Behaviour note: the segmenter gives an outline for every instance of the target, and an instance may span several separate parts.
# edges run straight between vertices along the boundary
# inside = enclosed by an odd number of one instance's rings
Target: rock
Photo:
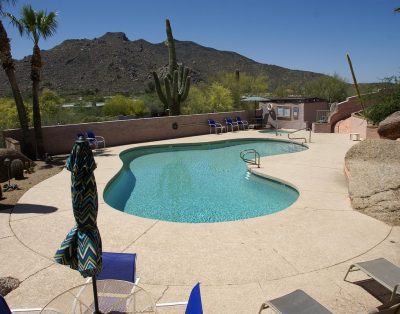
[[[19,287],[20,282],[18,279],[11,277],[0,277],[0,295],[5,296],[13,290]]]
[[[349,176],[349,190],[350,198],[353,208],[361,211],[369,215],[393,225],[400,225],[400,142],[396,141],[381,139],[369,139],[361,142],[353,146],[347,153],[345,159],[345,163]]]
[[[395,112],[379,123],[378,132],[381,137],[384,138],[395,140],[400,137],[400,111],[396,111],[398,112]]]
[[[0,151],[0,182],[4,182],[8,180],[8,170],[6,166],[4,164],[4,159],[9,158],[11,164],[11,161],[15,159],[19,159],[23,161],[24,162],[32,162],[30,159],[21,153],[15,150],[11,149],[5,149],[1,148]]]

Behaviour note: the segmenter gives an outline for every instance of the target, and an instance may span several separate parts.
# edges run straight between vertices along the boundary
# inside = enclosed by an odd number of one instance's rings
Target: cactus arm
[[[164,94],[163,93],[161,86],[160,81],[156,72],[152,72],[155,83],[156,90],[159,98],[162,103],[167,107],[168,107],[168,103],[166,98]]]
[[[166,19],[166,28],[167,38],[167,42],[169,53],[169,72],[172,76],[173,73],[177,68],[176,54],[174,40],[172,33],[172,31],[169,19]]]
[[[178,70],[179,74],[179,78],[178,85],[179,87],[183,85],[184,81],[184,66],[182,63],[180,66],[179,64]]]
[[[182,102],[185,101],[189,93],[190,86],[191,82],[191,76],[187,76],[186,79],[184,86],[183,93],[182,92],[181,96],[182,94],[181,99]]]
[[[173,100],[171,90],[171,83],[169,79],[167,78],[165,78],[164,81],[166,93],[167,105],[167,106],[170,110],[173,104]]]
[[[178,103],[178,99],[177,98],[179,85],[178,78],[178,72],[176,69],[174,72],[173,79],[172,84],[173,82],[172,91],[172,98],[174,102],[174,104],[176,104]]]

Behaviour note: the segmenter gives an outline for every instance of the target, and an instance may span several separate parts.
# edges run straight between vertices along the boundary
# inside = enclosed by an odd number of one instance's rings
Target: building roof
[[[321,98],[315,97],[298,97],[290,96],[288,97],[279,97],[269,98],[265,101],[261,101],[264,102],[284,103],[303,103],[322,102],[326,102],[326,100]]]

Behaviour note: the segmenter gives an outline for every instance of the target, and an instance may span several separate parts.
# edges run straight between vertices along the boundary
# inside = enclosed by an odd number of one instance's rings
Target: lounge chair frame
[[[218,134],[218,130],[220,130],[220,134],[221,132],[222,134],[225,129],[225,128],[226,127],[221,124],[212,119],[208,119],[208,122],[210,134],[211,134],[212,128],[216,129],[215,130],[215,134]]]
[[[267,300],[262,304],[258,313],[259,314],[265,309],[269,308],[273,310],[277,313],[292,314],[303,314],[307,313],[320,314],[333,314],[331,312],[318,302],[302,290],[299,289],[281,297],[276,298],[272,300]]]
[[[227,129],[227,133],[229,130],[229,126],[231,127],[231,131],[234,132],[234,127],[237,127],[238,132],[240,129],[239,123],[235,121],[232,121],[234,120],[230,117],[226,117],[228,118],[225,118],[226,127]]]
[[[249,129],[249,125],[248,121],[244,120],[242,120],[240,116],[237,116],[236,121],[238,123],[239,127],[239,129],[241,125],[244,131],[245,130],[247,126],[247,129]]]
[[[391,291],[391,295],[390,299],[388,303],[384,304],[384,306],[390,306],[394,304],[400,300],[398,293],[400,285],[400,268],[390,262],[384,258],[379,258],[373,260],[362,262],[352,264],[349,268],[343,280],[348,282],[347,277],[350,272],[356,271],[360,270],[386,288]]]

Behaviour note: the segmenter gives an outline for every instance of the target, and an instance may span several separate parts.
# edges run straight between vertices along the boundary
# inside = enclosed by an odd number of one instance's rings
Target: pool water
[[[292,143],[267,140],[257,140],[235,140],[202,144],[176,145],[169,145],[154,147],[143,147],[130,150],[120,154],[124,164],[118,175],[109,183],[104,194],[105,201],[113,207],[130,214],[148,218],[168,221],[193,223],[216,222],[237,220],[266,215],[279,211],[291,205],[298,197],[298,192],[293,188],[275,181],[257,176],[247,171],[247,164],[240,159],[240,152],[246,149],[255,149],[263,156],[302,151],[305,147]],[[264,161],[264,167],[268,167],[268,163]]]

